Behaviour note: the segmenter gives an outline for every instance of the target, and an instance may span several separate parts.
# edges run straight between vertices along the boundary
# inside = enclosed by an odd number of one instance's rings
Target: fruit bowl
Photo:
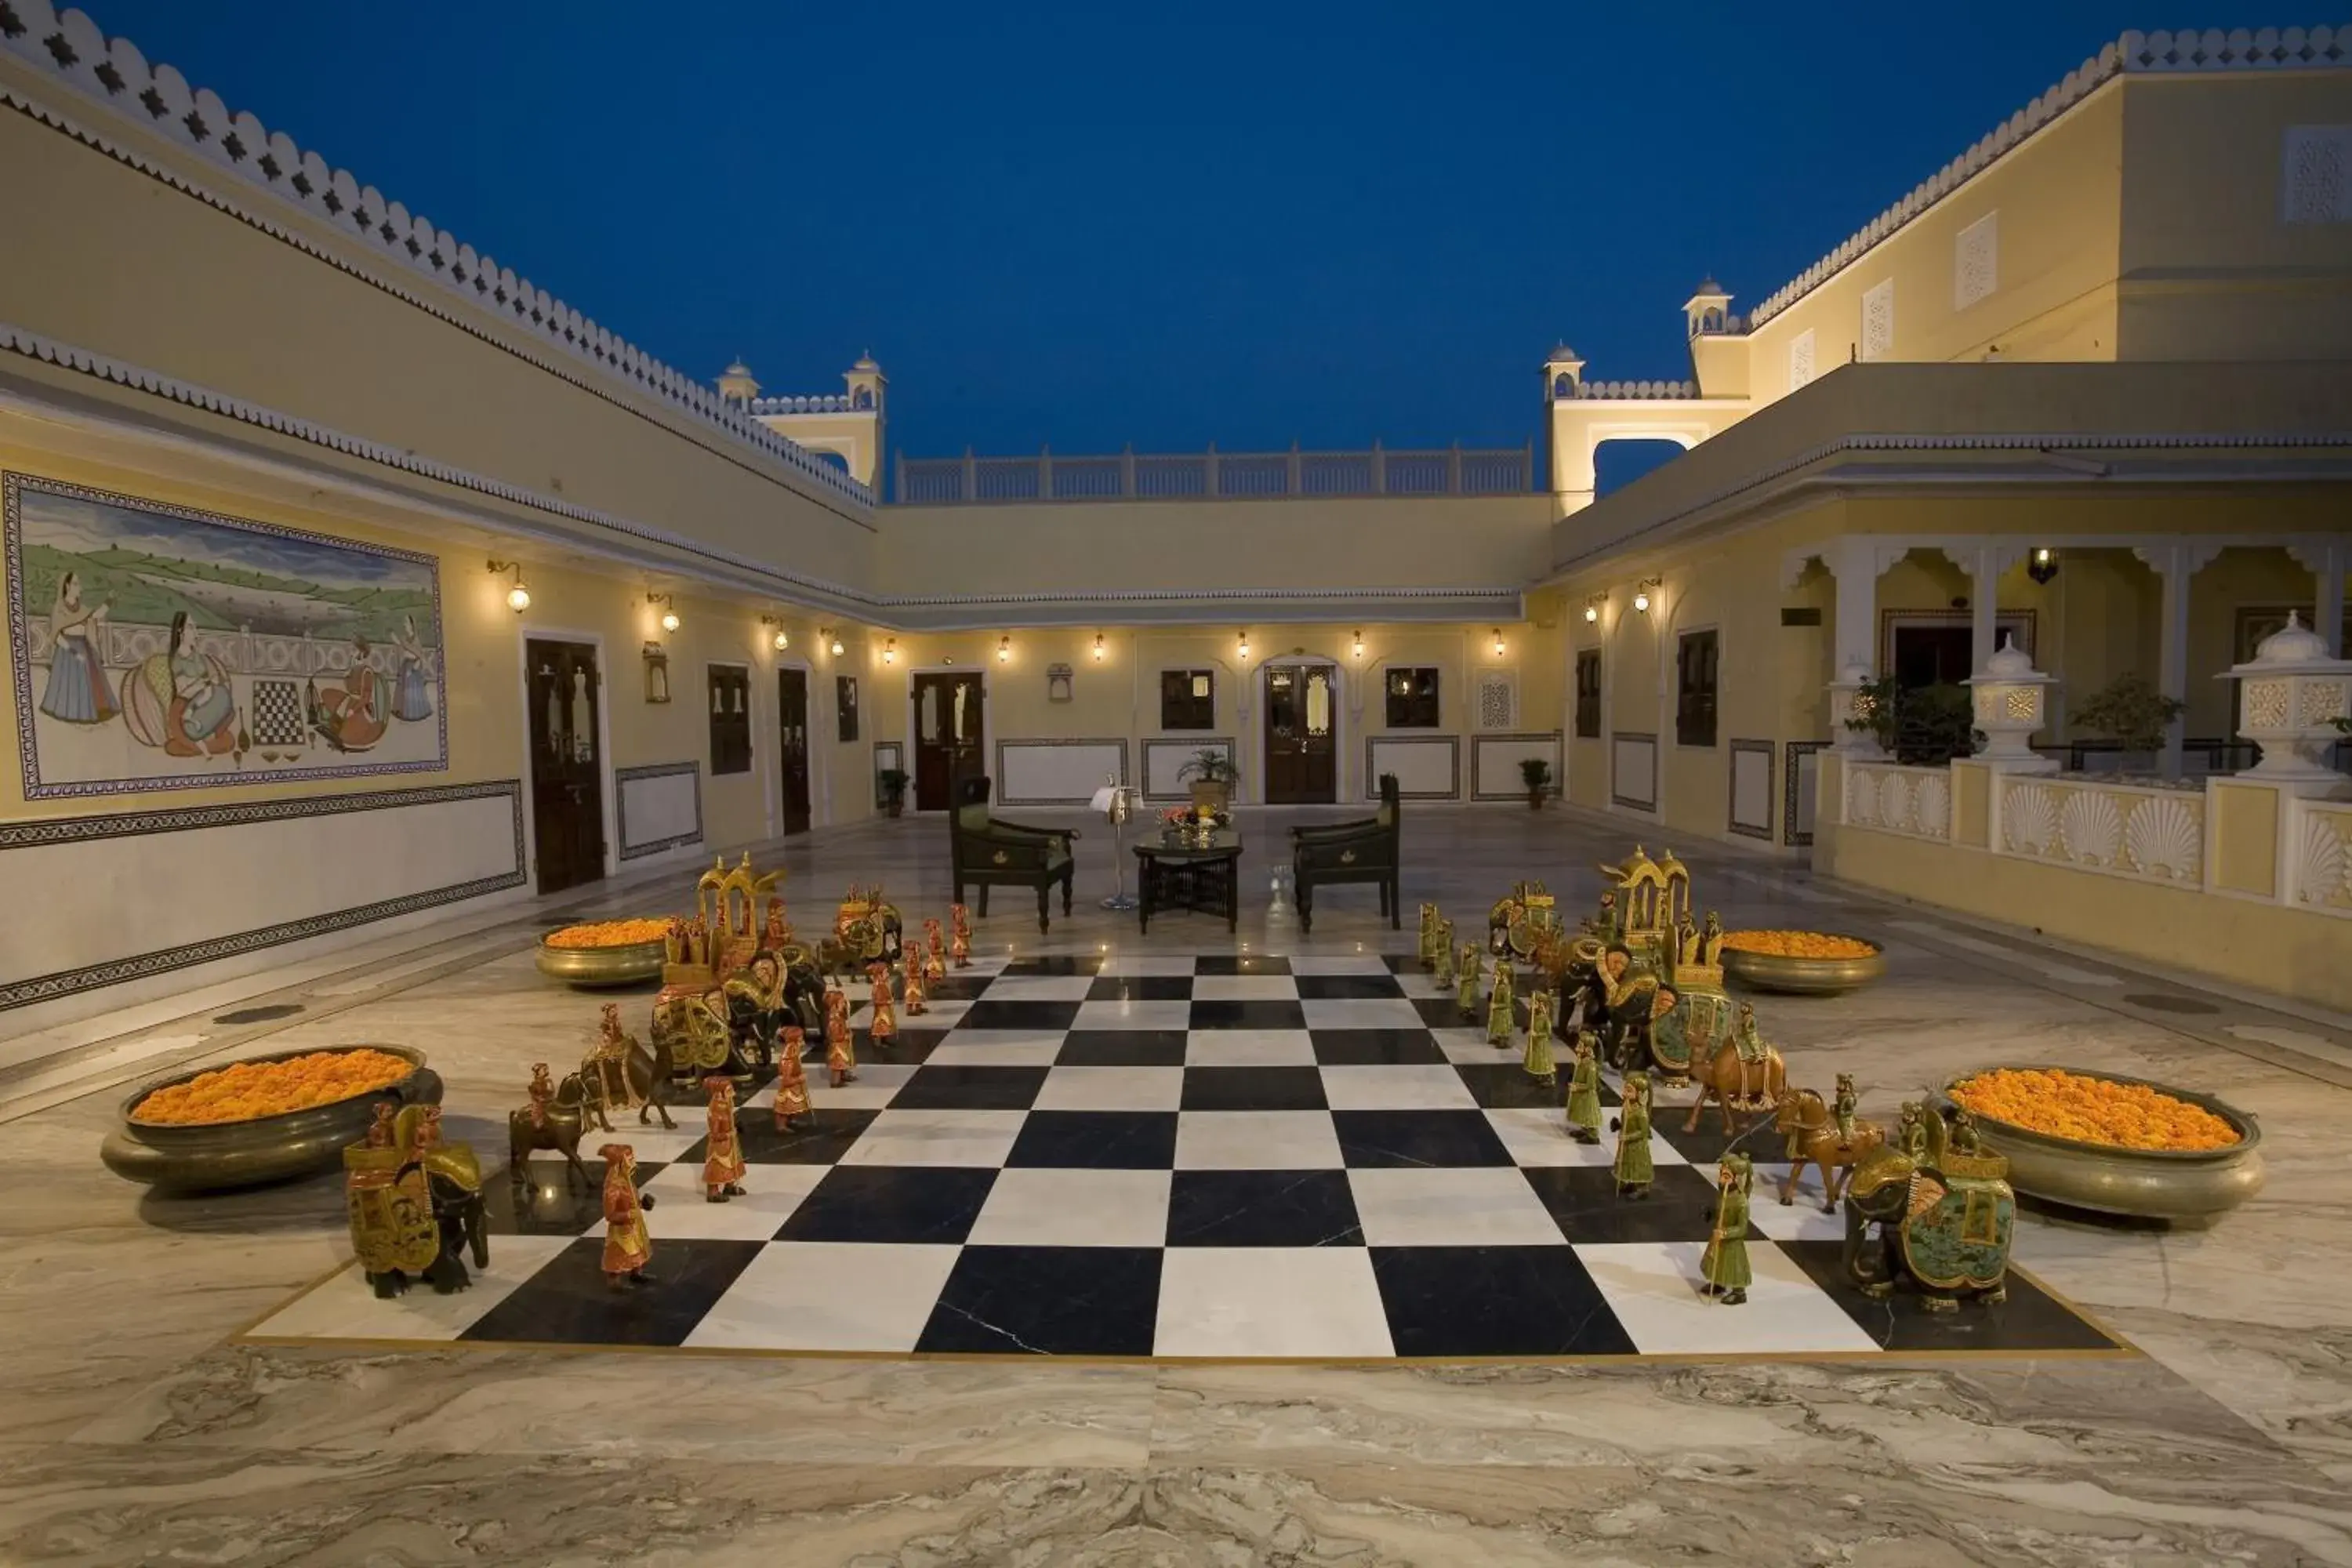
[[[406,1046],[364,1043],[327,1048],[335,1052],[373,1050],[404,1058],[413,1069],[397,1082],[323,1105],[236,1121],[172,1125],[136,1120],[132,1113],[151,1094],[218,1070],[223,1064],[207,1065],[145,1084],[121,1102],[120,1125],[101,1142],[100,1158],[110,1170],[126,1179],[169,1191],[190,1192],[242,1188],[308,1175],[339,1167],[343,1148],[364,1138],[380,1102],[401,1105],[440,1102],[443,1087],[440,1076],[426,1065],[424,1052]],[[320,1053],[313,1046],[244,1059],[254,1062],[276,1062]]]

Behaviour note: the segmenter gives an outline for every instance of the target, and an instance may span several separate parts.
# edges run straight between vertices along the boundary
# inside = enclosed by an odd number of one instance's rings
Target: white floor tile
[[[764,1164],[749,1167],[739,1184],[747,1191],[719,1205],[708,1202],[699,1163],[668,1165],[643,1184],[643,1190],[657,1197],[657,1208],[647,1223],[656,1238],[770,1241],[830,1168],[813,1164]]]
[[[1124,1001],[1121,1000],[1086,1001],[1078,1009],[1073,1027],[1085,1030],[1129,1029],[1181,1030],[1189,1027],[1191,1003],[1181,1000]]]
[[[1453,985],[1442,983],[1432,973],[1412,969],[1397,976],[1402,993],[1407,997],[1424,998],[1455,995],[1455,989]]]
[[[955,1246],[782,1243],[765,1247],[683,1342],[691,1347],[903,1352],[914,1349],[960,1253]]]
[[[1302,1005],[1306,1023],[1310,1029],[1418,1028],[1423,1026],[1419,1014],[1410,1002],[1401,999],[1307,999]]]
[[[1316,1061],[1311,1037],[1305,1030],[1217,1029],[1192,1031],[1188,1037],[1184,1060],[1186,1067],[1236,1067],[1314,1066]]]
[[[1614,1142],[1604,1131],[1599,1144],[1580,1143],[1569,1133],[1563,1109],[1486,1109],[1485,1116],[1517,1165],[1524,1167],[1607,1167],[1613,1163]]]
[[[601,1183],[601,1169],[594,1152],[607,1142],[630,1146],[640,1167],[675,1160],[708,1138],[707,1105],[698,1103],[670,1106],[671,1115],[677,1124],[675,1130],[666,1131],[659,1126],[657,1116],[650,1126],[639,1126],[635,1111],[613,1117],[614,1131],[608,1134],[595,1129],[582,1137],[583,1161]],[[542,1161],[556,1157],[543,1150],[534,1157]]]
[[[1483,1026],[1466,1026],[1437,1028],[1431,1032],[1440,1050],[1449,1062],[1465,1065],[1480,1065],[1512,1059],[1509,1053],[1496,1048],[1487,1042]]]
[[[1323,1066],[1320,1069],[1328,1103],[1332,1110],[1476,1110],[1476,1101],[1454,1068],[1446,1064],[1414,1064],[1411,1065]]]
[[[1001,975],[991,982],[983,994],[990,1001],[1084,1001],[1093,984],[1095,977],[1089,973],[1067,976],[1049,975]]]
[[[1008,1156],[1026,1111],[902,1109],[883,1110],[841,1158],[842,1164],[900,1166],[1001,1167]]]
[[[1559,1226],[1517,1168],[1351,1169],[1349,1180],[1367,1245],[1377,1247],[1568,1245]]]
[[[1051,1066],[1062,1047],[1063,1035],[1059,1032],[958,1029],[947,1037],[926,1059],[928,1063],[941,1065]]]
[[[469,1252],[466,1262],[473,1282],[469,1289],[443,1297],[428,1284],[413,1281],[406,1294],[389,1300],[379,1300],[356,1266],[325,1281],[251,1331],[256,1335],[310,1338],[445,1341],[455,1339],[567,1247],[575,1237],[541,1236],[495,1236],[490,1238],[490,1266],[475,1269]]]
[[[1329,1112],[1319,1111],[1185,1111],[1180,1116],[1175,1157],[1176,1170],[1223,1169],[1344,1169],[1345,1163]]]
[[[1750,1242],[1748,1248],[1754,1279],[1746,1304],[1730,1307],[1699,1294],[1703,1241],[1580,1245],[1575,1249],[1617,1318],[1643,1353],[1728,1352],[1758,1354],[1878,1350],[1876,1343],[1798,1268],[1769,1242]]]
[[[1154,976],[1191,976],[1193,973],[1196,960],[1191,955],[1174,956],[1137,953],[1129,954],[1114,953],[1104,963],[1100,972],[1101,975],[1122,977]]]
[[[1198,1001],[1294,1001],[1298,998],[1295,979],[1289,974],[1196,975],[1192,983],[1192,999]]]
[[[1080,1247],[1161,1247],[1165,1241],[1172,1174],[1170,1171],[1011,1168],[1000,1172],[967,1243],[971,1245]]]
[[[1172,1067],[1063,1066],[1050,1071],[1033,1107],[1038,1110],[1090,1111],[1172,1111],[1181,1108],[1183,1068]]]
[[[1755,1226],[1775,1240],[1843,1240],[1844,1220],[1842,1213],[1823,1211],[1821,1178],[1810,1165],[1790,1203],[1783,1206],[1779,1198],[1780,1184],[1788,1173],[1786,1164],[1756,1165],[1749,1215]]]
[[[1171,1248],[1164,1252],[1155,1340],[1156,1354],[1181,1357],[1386,1357],[1395,1353],[1368,1251],[1361,1247],[1323,1248]]]

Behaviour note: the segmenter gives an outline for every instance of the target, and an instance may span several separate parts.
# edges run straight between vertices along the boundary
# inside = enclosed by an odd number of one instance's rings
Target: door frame
[[[1348,753],[1342,729],[1348,695],[1347,667],[1335,658],[1313,652],[1265,656],[1252,678],[1251,693],[1255,708],[1255,723],[1244,726],[1251,735],[1259,783],[1255,794],[1256,804],[1270,805],[1266,798],[1266,721],[1270,672],[1276,666],[1323,668],[1332,676],[1332,741],[1334,758],[1334,799],[1329,802],[1297,803],[1297,808],[1307,809],[1340,804],[1351,800]],[[1276,809],[1292,808],[1287,804]]]
[[[780,701],[774,676],[786,668],[800,671],[803,677],[809,741],[806,748],[811,803],[811,830],[832,824],[829,805],[829,767],[819,765],[814,738],[818,730],[818,685],[815,673],[805,658],[778,654],[769,663],[770,695],[780,705],[770,707],[768,716],[774,743],[770,752],[771,763],[766,772],[766,794],[770,838],[782,837],[781,798],[782,752]],[[827,733],[837,734],[837,726]]]
[[[916,755],[919,732],[919,717],[916,703],[916,678],[919,675],[950,676],[971,676],[980,680],[982,693],[980,748],[983,773],[992,780],[992,788],[997,782],[992,748],[992,703],[987,671],[982,666],[931,665],[909,665],[905,673],[905,706],[906,726],[903,731],[907,761],[900,764],[909,773],[909,791],[913,790],[917,765]],[[910,800],[908,810],[916,810]]]
[[[600,633],[544,625],[519,616],[515,647],[520,716],[517,734],[520,746],[520,777],[527,795],[534,785],[532,756],[534,732],[530,721],[530,676],[528,646],[531,639],[573,643],[594,647],[601,685],[597,705],[599,795],[604,851],[602,877],[608,879],[617,874],[619,844],[614,758],[611,737],[613,676],[604,637]],[[524,811],[526,870],[536,895],[538,847],[535,809]]]

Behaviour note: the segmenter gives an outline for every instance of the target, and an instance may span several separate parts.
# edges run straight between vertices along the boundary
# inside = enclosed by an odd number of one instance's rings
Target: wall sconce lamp
[[[997,651],[997,658],[1001,663],[1009,663],[1012,652],[1010,637],[1008,634],[1001,637]]]
[[[1360,661],[1365,656],[1365,643],[1360,630],[1357,630],[1352,637],[1352,657]]]
[[[646,597],[648,605],[658,604],[664,606],[659,624],[665,632],[673,633],[677,631],[681,623],[674,606],[674,595],[665,593],[648,592]]]
[[[819,637],[827,646],[831,655],[837,658],[844,654],[845,648],[837,628],[820,628]]]
[[[1098,632],[1095,637],[1093,647],[1093,657],[1097,662],[1106,658],[1106,642],[1103,634]]]
[[[1583,617],[1587,624],[1596,624],[1600,617],[1600,605],[1606,602],[1606,595],[1600,595],[1589,599],[1584,607]]]
[[[2056,552],[2049,547],[2035,547],[2030,552],[2027,571],[2029,577],[2038,584],[2047,585],[2058,573],[2059,565]]]
[[[892,637],[886,639],[886,644],[882,655],[883,661],[887,664],[895,662],[896,649],[896,637]]]
[[[493,559],[488,562],[488,571],[493,574],[512,572],[514,581],[505,595],[507,605],[519,615],[530,606],[531,596],[523,580],[521,563]]]
[[[775,651],[782,652],[789,648],[789,637],[782,618],[763,614],[760,618],[762,625],[772,629],[772,645]]]
[[[1244,632],[1238,635],[1237,642],[1237,658],[1240,662],[1246,663],[1250,657],[1248,635]]]
[[[1662,586],[1662,578],[1652,578],[1642,581],[1638,585],[1633,599],[1633,606],[1638,613],[1647,614],[1651,605],[1651,591]]]
[[[1493,652],[1497,658],[1503,657],[1506,651],[1506,641],[1498,626],[1493,629]]]

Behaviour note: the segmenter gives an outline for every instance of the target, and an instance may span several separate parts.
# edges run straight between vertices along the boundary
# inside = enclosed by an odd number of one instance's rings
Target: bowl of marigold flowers
[[[291,1179],[339,1167],[344,1147],[364,1139],[381,1104],[439,1103],[444,1085],[420,1050],[403,1045],[365,1044],[290,1050],[187,1071],[142,1087],[121,1103],[120,1124],[101,1143],[101,1159],[118,1175],[162,1189],[188,1192],[240,1188]]]
[[[1944,1090],[1945,1099],[1969,1112],[1986,1144],[2010,1160],[2010,1183],[2018,1192],[2077,1208],[2143,1218],[2188,1219],[2216,1215],[2247,1200],[2264,1184],[2256,1118],[2210,1096],[2126,1076],[2053,1067],[1997,1067],[1956,1079]]]
[[[1885,952],[1881,944],[1851,935],[1788,930],[1745,930],[1726,933],[1720,956],[1726,974],[1750,990],[1795,994],[1834,995],[1855,990],[1877,979],[1885,971]]]
[[[666,959],[666,942],[673,922],[660,918],[636,918],[579,923],[553,931],[541,941],[537,962],[541,973],[581,988],[627,986],[660,979]]]

